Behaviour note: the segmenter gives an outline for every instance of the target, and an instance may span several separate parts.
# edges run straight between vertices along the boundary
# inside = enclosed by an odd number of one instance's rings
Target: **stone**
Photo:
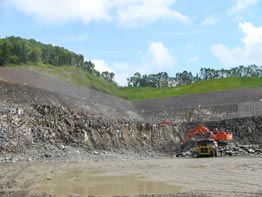
[[[52,180],[52,178],[48,176],[47,175],[46,180]]]
[[[96,155],[101,155],[96,151],[94,151],[93,154]]]
[[[255,152],[255,150],[251,148],[249,148],[248,151],[249,153],[254,154]]]

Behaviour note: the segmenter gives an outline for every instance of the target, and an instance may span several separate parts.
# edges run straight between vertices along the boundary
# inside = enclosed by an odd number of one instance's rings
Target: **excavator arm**
[[[184,139],[183,144],[186,144],[189,140],[190,138],[200,134],[203,135],[213,132],[206,127],[202,125],[199,126],[193,129],[188,132]],[[209,137],[212,139],[216,141],[231,141],[233,140],[233,136],[232,134],[225,131],[217,131]]]
[[[201,125],[197,127],[187,132],[187,133],[183,141],[184,146],[190,139],[191,138],[197,135],[204,135],[208,133],[211,133],[211,136],[209,138],[214,140],[217,141],[231,141],[233,140],[233,136],[232,134],[225,131],[215,131],[214,135],[213,132],[206,127],[202,125]],[[175,123],[171,121],[166,120],[159,123],[162,124],[174,126],[175,124]]]
[[[212,132],[208,129],[208,128],[202,125],[199,126],[193,129],[188,132],[184,139],[183,144],[186,144],[190,138],[200,134],[204,135],[204,134]]]

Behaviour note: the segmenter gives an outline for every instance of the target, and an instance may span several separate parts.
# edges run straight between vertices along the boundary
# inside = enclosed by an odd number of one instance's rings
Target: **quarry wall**
[[[160,99],[154,99],[138,101],[134,101],[133,103],[136,107],[139,115],[143,117],[145,121],[150,122],[160,122],[164,120],[169,120],[177,123],[186,122],[191,122],[208,121],[228,119],[241,117],[245,117],[258,116],[262,115],[262,88],[256,87],[258,88],[251,88],[216,92],[199,94],[187,95],[166,98]]]

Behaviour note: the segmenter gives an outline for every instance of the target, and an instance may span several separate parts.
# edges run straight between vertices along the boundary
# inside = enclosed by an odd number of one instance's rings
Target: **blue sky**
[[[184,70],[190,71],[195,74],[202,67],[209,67],[218,69],[253,64],[262,65],[262,0],[0,0],[0,37],[15,36],[26,38],[32,38],[44,43],[62,46],[74,52],[83,54],[87,60],[93,61],[98,71],[113,71],[116,75],[115,80],[121,85],[126,85],[126,78],[131,76],[136,72],[147,74],[162,72],[168,72],[169,76],[174,76],[176,72],[180,72]]]

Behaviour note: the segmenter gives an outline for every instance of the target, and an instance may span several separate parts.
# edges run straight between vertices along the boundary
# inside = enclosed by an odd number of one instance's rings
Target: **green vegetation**
[[[90,88],[116,96],[133,100],[168,97],[173,96],[177,96],[187,94],[193,94],[218,91],[252,87],[262,86],[262,67],[257,65],[241,66],[228,69],[223,69],[219,70],[208,68],[201,68],[199,72],[194,75],[191,72],[185,71],[178,73],[173,77],[168,76],[168,73],[162,72],[156,74],[142,75],[138,72],[131,77],[127,79],[129,87],[119,88],[114,80],[114,73],[106,71],[101,73],[95,69],[95,65],[90,61],[85,61],[83,55],[72,52],[62,47],[55,46],[41,43],[32,39],[25,39],[18,37],[11,36],[6,38],[0,38],[0,66],[20,66],[25,67],[31,70],[49,75],[71,83],[76,85]]]
[[[33,39],[25,39],[18,37],[10,36],[12,37],[2,38],[0,40],[0,66],[4,66],[12,64],[18,65],[20,64],[24,64],[29,62],[34,63],[38,63],[49,64],[57,66],[66,65],[79,66],[84,64],[84,59],[83,55],[79,54],[79,55],[66,49],[62,47],[54,46],[50,44],[44,44]]]
[[[42,64],[37,66],[33,65],[22,65],[19,67],[23,67],[39,73],[41,73],[60,79],[79,86],[91,88],[96,90],[110,94],[110,95],[119,97],[126,98],[122,91],[119,90],[118,86],[103,79],[99,77],[91,75],[89,72],[84,72],[83,68],[70,66],[63,66],[57,67],[52,65],[48,65]]]
[[[58,67],[50,65],[41,64],[37,66],[33,65],[19,65],[30,70],[48,75],[68,82],[77,85],[94,89],[103,92],[110,94],[110,95],[128,99],[129,100],[140,100],[154,98],[162,98],[174,96],[178,96],[188,94],[194,94],[227,90],[256,87],[262,87],[262,78],[258,77],[238,77],[226,78],[207,80],[202,80],[198,82],[186,85],[176,86],[178,87],[161,88],[139,87],[128,87],[120,88],[116,85],[109,82],[99,77],[94,76],[87,72],[84,72],[82,68],[78,67],[66,66],[62,66]]]
[[[185,85],[172,88],[160,88],[138,87],[126,87],[121,89],[126,96],[129,100],[140,100],[152,98],[162,98],[166,97],[183,95],[188,94],[194,94],[219,91],[226,90],[228,90],[244,88],[257,87],[261,87],[262,85],[262,78],[256,77],[235,77],[233,78],[224,78],[220,79],[204,80],[200,81],[193,84]]]
[[[262,66],[258,66],[254,64],[247,66],[240,65],[242,66],[235,67],[228,69],[217,69],[205,68],[201,68],[199,72],[194,75],[190,72],[186,71],[181,72],[177,72],[175,76],[171,77],[165,72],[160,72],[156,74],[151,74],[147,75],[147,74],[142,75],[137,71],[132,77],[128,78],[128,86],[139,87],[165,88],[177,86],[186,85],[198,82],[202,80],[206,80],[226,78],[239,77],[262,77]]]
[[[101,73],[95,69],[95,65],[90,61],[84,61],[84,56],[80,54],[77,54],[62,47],[56,46],[49,44],[44,44],[33,39],[25,39],[18,37],[11,36],[6,38],[0,38],[0,66],[21,65],[29,64],[40,65],[38,64],[45,65],[50,65],[59,67],[66,65],[74,67],[80,67],[84,71],[94,76],[99,77],[108,81],[111,83],[116,84],[113,79],[115,74],[111,72],[106,71]]]

